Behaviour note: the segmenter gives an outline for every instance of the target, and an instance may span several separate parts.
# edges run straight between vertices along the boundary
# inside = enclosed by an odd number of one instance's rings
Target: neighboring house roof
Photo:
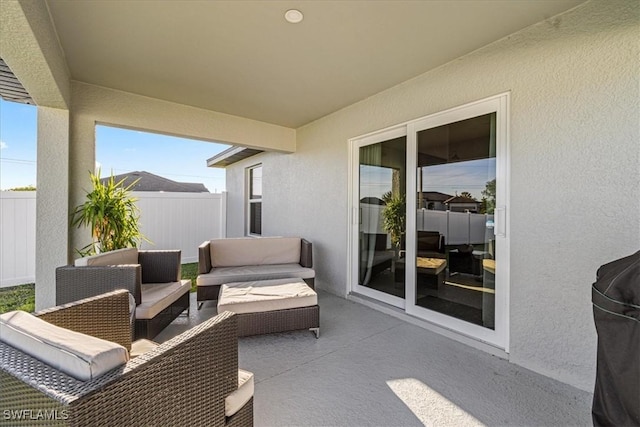
[[[130,190],[134,191],[177,192],[209,193],[209,190],[201,183],[186,183],[178,182],[144,171],[135,171],[114,176],[116,182],[124,180],[123,185],[126,187],[130,185],[136,180],[138,180]],[[110,178],[102,178],[100,181],[105,182]]]
[[[455,196],[451,197],[443,202],[446,204],[450,204],[454,203],[459,204],[476,204],[481,203],[476,200],[467,197],[461,196]]]
[[[382,199],[375,197],[365,197],[360,200],[360,203],[376,205],[386,205],[386,204]]]
[[[428,201],[437,202],[444,202],[452,197],[451,195],[439,192],[422,192],[423,196],[424,199]]]

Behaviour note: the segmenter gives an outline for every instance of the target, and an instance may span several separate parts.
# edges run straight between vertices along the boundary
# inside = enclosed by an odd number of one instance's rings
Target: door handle
[[[494,235],[501,237],[506,237],[506,207],[502,206],[503,207],[496,207],[494,213]]]

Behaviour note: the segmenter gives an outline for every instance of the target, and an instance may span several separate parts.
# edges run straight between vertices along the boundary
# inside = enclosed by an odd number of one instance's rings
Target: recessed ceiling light
[[[304,18],[302,13],[298,10],[294,9],[291,9],[286,11],[284,16],[287,22],[295,24],[301,22]]]

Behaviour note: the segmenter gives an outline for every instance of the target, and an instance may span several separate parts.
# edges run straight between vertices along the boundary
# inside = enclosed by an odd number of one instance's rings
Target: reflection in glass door
[[[416,133],[417,142],[416,253],[415,305],[493,330],[495,326],[495,263],[494,212],[496,204],[496,112],[421,130]]]
[[[364,288],[364,292],[373,291],[372,294],[394,305],[402,305],[397,301],[405,299],[404,239],[406,216],[406,135],[363,146],[359,148],[358,237],[358,286]]]
[[[349,291],[399,308],[407,314],[466,337],[509,351],[509,223],[507,214],[509,177],[508,122],[509,94],[505,93],[417,119],[350,140],[350,192]]]

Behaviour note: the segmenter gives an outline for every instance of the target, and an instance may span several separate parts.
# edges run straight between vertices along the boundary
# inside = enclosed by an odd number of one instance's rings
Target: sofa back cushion
[[[28,313],[21,311],[14,311],[0,315],[0,340],[56,369],[82,381],[90,380],[99,376],[118,366],[125,364],[129,359],[129,354],[125,347],[119,344],[56,326]]]
[[[74,265],[77,266],[104,266],[115,265],[138,264],[138,248],[125,248],[80,258],[75,260]]]
[[[210,241],[210,250],[212,267],[229,267],[251,265],[280,264],[300,263],[301,238],[295,237],[266,237],[264,238],[246,238],[216,239]]]

